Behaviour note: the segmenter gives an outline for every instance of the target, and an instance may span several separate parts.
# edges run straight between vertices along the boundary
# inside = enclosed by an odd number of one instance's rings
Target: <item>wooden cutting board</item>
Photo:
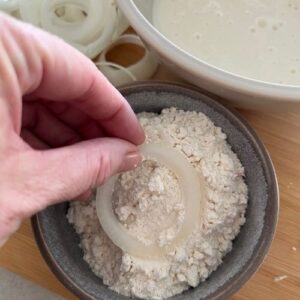
[[[279,222],[276,236],[269,253],[263,265],[255,275],[232,299],[237,300],[249,299],[254,300],[293,300],[300,299],[300,113],[278,113],[256,112],[241,110],[241,113],[255,129],[271,154],[277,172],[280,188],[281,202]],[[34,240],[29,220],[27,220],[17,232],[0,251],[0,265],[29,279],[61,295],[70,300],[77,299],[54,277],[41,256]],[[124,55],[123,49],[117,49],[111,54],[111,59],[127,64],[131,62],[136,57],[142,55],[138,49]],[[156,79],[172,81],[182,81],[175,75],[161,67],[154,77]],[[273,277],[287,275],[286,279],[275,283]]]

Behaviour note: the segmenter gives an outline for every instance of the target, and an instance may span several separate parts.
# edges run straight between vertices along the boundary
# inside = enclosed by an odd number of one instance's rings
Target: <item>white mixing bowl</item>
[[[170,41],[163,36],[152,24],[153,0],[117,0],[118,4],[128,19],[132,26],[152,51],[161,61],[184,79],[208,91],[227,99],[229,102],[238,107],[265,110],[289,111],[300,110],[300,86],[292,86],[266,83],[241,77],[217,68],[193,57],[186,52],[178,48]]]

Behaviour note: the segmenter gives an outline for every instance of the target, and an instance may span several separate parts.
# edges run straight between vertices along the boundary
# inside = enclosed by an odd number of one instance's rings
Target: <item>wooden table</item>
[[[300,299],[300,114],[290,113],[266,113],[241,110],[241,112],[257,132],[271,154],[277,173],[279,182],[281,199],[280,215],[277,233],[268,256],[262,266],[256,274],[232,299],[237,300],[247,299],[256,300],[293,300]],[[34,240],[29,220],[27,220],[17,232],[0,251],[0,265],[29,279],[61,295],[70,300],[77,299],[54,277],[41,256]],[[154,78],[163,80],[180,81],[176,76],[164,68],[160,68]],[[274,282],[273,277],[287,274],[288,278],[279,282]],[[121,50],[113,54],[115,61],[123,60]],[[126,55],[127,61],[131,61],[138,53],[132,56]]]

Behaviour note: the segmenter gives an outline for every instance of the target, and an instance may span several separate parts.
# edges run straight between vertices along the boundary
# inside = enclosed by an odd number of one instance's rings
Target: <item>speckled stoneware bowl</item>
[[[237,154],[245,169],[245,178],[249,191],[249,202],[246,213],[246,222],[233,244],[233,250],[225,256],[224,261],[217,270],[210,275],[208,280],[198,286],[169,299],[176,300],[225,299],[238,290],[253,274],[262,262],[268,250],[274,235],[277,221],[279,203],[278,186],[272,163],[264,147],[248,124],[237,114],[229,110],[209,97],[192,88],[170,84],[148,82],[124,87],[121,91],[136,112],[146,111],[159,113],[163,108],[174,107],[185,110],[192,110],[205,113],[216,125],[221,127],[227,135],[229,143]],[[69,203],[62,203],[48,208],[33,218],[33,227],[38,244],[43,255],[52,270],[62,282],[68,288],[81,299],[124,300],[130,298],[119,295],[107,288],[97,276],[93,274],[87,263],[83,259],[83,254],[79,246],[79,238],[71,225],[67,222],[66,215]]]

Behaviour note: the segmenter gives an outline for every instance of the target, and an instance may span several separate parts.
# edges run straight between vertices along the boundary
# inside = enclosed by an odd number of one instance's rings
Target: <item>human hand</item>
[[[27,24],[22,23],[0,13],[0,159],[1,163],[0,176],[0,247],[19,226],[22,220],[52,204],[88,193],[91,189],[103,183],[106,178],[117,172],[132,169],[139,163],[140,157],[137,146],[144,141],[144,133],[129,105],[116,89],[104,78],[91,61],[61,40]]]

